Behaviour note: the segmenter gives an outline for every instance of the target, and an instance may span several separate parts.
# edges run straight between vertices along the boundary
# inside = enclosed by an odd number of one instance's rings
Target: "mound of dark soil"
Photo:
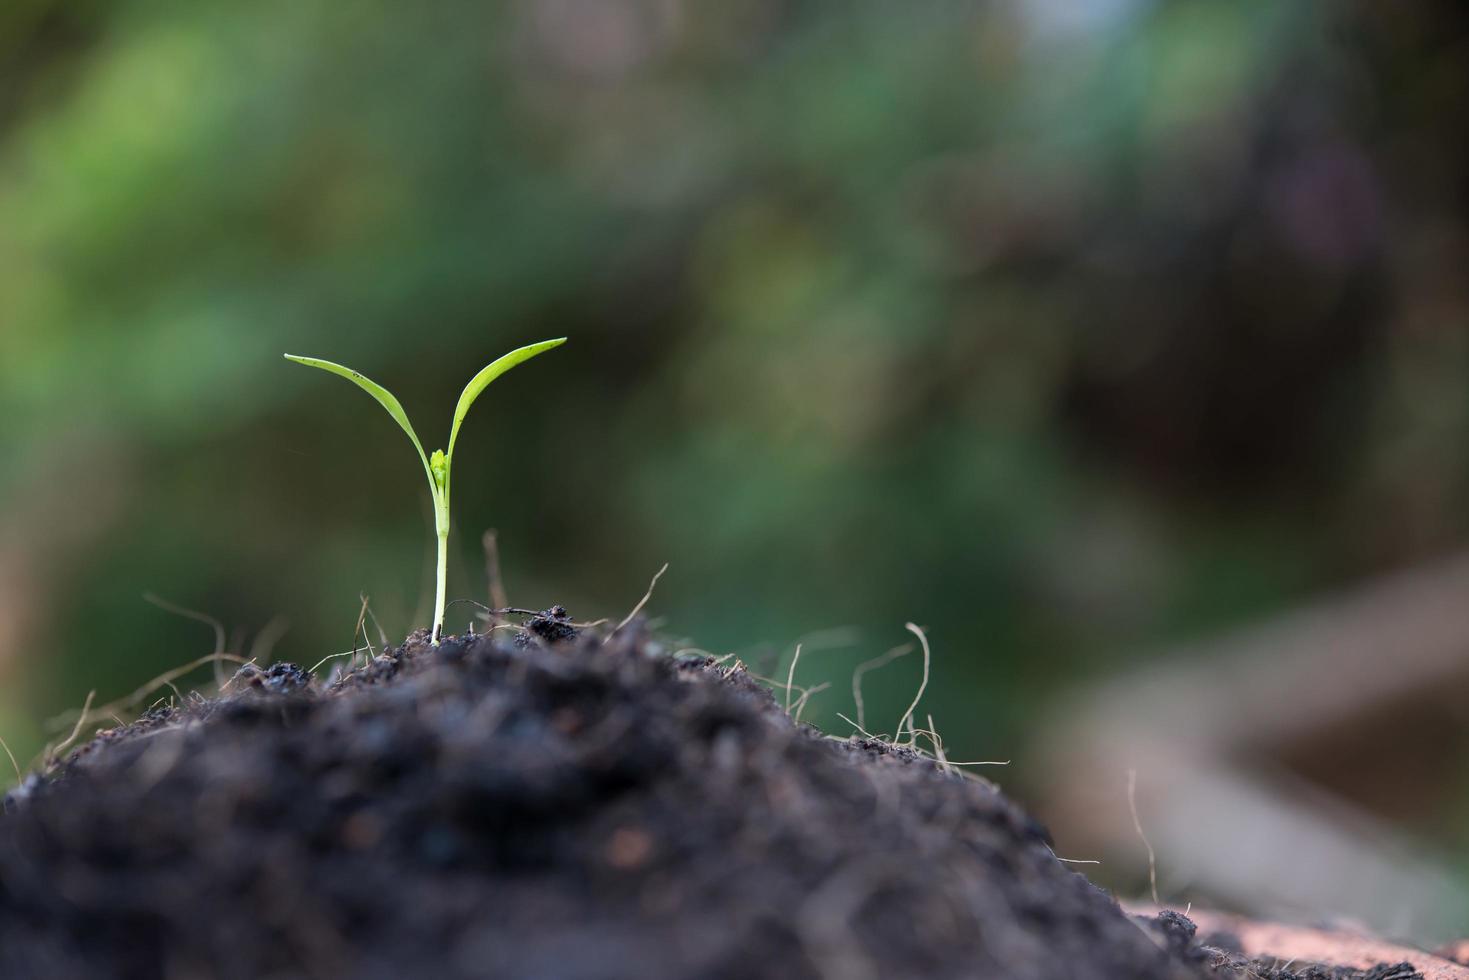
[[[1178,980],[1245,975],[1195,946],[1187,919],[1138,924],[1050,853],[1043,829],[987,785],[946,772],[919,754],[870,741],[836,740],[795,722],[743,671],[655,656],[641,637],[568,636],[545,616],[531,631],[452,639],[433,649],[420,634],[324,689],[292,665],[241,671],[227,697],[190,699],[107,733],[7,798],[0,822],[0,977],[513,977],[517,978],[972,977],[1011,980]]]

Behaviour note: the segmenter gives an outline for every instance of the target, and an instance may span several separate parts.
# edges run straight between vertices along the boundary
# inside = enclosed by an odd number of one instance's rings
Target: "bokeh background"
[[[1450,556],[1469,542],[1469,20],[1460,3],[1156,2],[1149,0],[698,4],[664,0],[525,0],[507,4],[12,0],[0,6],[0,732],[23,762],[57,734],[49,720],[95,691],[106,700],[213,648],[209,629],[143,602],[145,591],[219,618],[238,652],[290,623],[268,655],[308,663],[349,647],[363,592],[390,636],[427,622],[432,518],[412,448],[378,407],[339,380],[286,364],[285,350],[345,361],[397,392],[428,444],[441,443],[460,387],[479,366],[516,345],[567,334],[572,342],[496,382],[467,421],[456,471],[450,597],[487,598],[480,532],[494,526],[511,601],[620,619],[668,562],[649,608],[670,636],[779,677],[803,640],[797,683],[830,682],[805,717],[845,735],[853,667],[908,639],[906,620],[926,626],[935,655],[926,701],[953,759],[1014,759],[998,781],[1038,809],[1059,791],[1036,749],[1069,698],[1168,661],[1175,649]],[[1469,766],[1456,766],[1429,808],[1391,816],[1395,827],[1457,869],[1469,853]],[[866,678],[868,717],[897,719],[920,678],[916,656]],[[1138,886],[1137,847],[1094,871],[1103,881]],[[1464,749],[1464,726],[1433,751]]]

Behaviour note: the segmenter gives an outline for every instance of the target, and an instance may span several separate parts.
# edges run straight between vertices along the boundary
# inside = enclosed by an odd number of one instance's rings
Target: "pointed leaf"
[[[455,411],[447,452],[451,467],[454,448],[460,426],[469,409],[482,391],[494,380],[515,366],[539,354],[565,343],[567,338],[563,337],[526,346],[504,355],[484,368],[474,376],[462,392]]]
[[[372,396],[405,431],[413,443],[422,461],[431,487],[437,497],[437,485],[422,445],[398,399],[385,388],[358,372],[339,364],[318,358],[285,354],[287,359],[297,363],[321,369],[340,376],[352,382]]]

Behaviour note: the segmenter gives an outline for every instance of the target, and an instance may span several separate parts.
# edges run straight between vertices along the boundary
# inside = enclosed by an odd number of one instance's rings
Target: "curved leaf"
[[[472,378],[463,391],[456,407],[447,450],[451,467],[454,448],[460,426],[469,409],[482,391],[494,380],[515,366],[539,354],[565,343],[567,338],[563,337],[526,346],[504,355],[481,370]]]
[[[358,372],[339,364],[318,358],[285,354],[286,360],[321,369],[340,376],[352,382],[372,396],[405,431],[413,443],[422,461],[432,489],[437,499],[438,493],[437,484],[422,445],[398,399],[385,388]]]

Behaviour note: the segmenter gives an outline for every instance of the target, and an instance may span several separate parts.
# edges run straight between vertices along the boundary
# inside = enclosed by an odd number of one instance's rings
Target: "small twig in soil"
[[[1129,769],[1127,792],[1128,802],[1135,830],[1144,845],[1148,855],[1150,891],[1154,906],[1160,905],[1157,887],[1155,854],[1153,848],[1143,830],[1137,809],[1135,797],[1137,773],[1135,769]]]
[[[953,771],[946,754],[942,738],[938,734],[932,714],[927,714],[928,730],[924,733],[930,741],[933,753],[941,768],[947,773],[952,773]]]
[[[814,649],[818,650],[838,648],[852,644],[857,636],[857,631],[850,627],[838,627],[805,634],[802,640],[796,643],[792,661],[789,666],[787,679],[785,687],[786,697],[785,707],[788,714],[792,711],[791,696],[793,689],[802,690],[802,700],[798,702],[798,710],[796,720],[799,721],[799,708],[804,706],[804,699],[808,698],[818,690],[823,690],[831,685],[827,682],[813,689],[796,688],[793,682],[796,666],[804,651]]]
[[[791,706],[791,692],[793,684],[793,677],[802,652],[802,645],[797,642],[794,652],[792,660],[789,666],[787,680],[785,688],[785,710],[789,715]]]
[[[503,608],[509,605],[508,595],[504,585],[498,550],[496,529],[491,528],[485,531],[482,538],[488,587],[488,594],[491,606],[495,608]]]
[[[900,721],[898,729],[900,735],[905,722],[911,726],[911,719],[925,691],[929,679],[931,654],[928,640],[924,631],[912,622],[908,622],[904,626],[918,637],[923,653],[923,676],[917,693],[912,703]],[[916,742],[916,736],[911,740]]]
[[[360,648],[354,648],[354,649],[331,655],[324,657],[307,672],[314,675],[317,670],[328,661],[342,657],[351,656],[355,657]]]
[[[362,638],[366,647],[367,660],[375,659],[377,655],[371,644],[370,639],[367,632],[366,623],[362,623],[361,633]],[[356,638],[354,635],[354,645]]]
[[[184,665],[161,674],[140,687],[131,694],[100,707],[96,711],[97,715],[107,715],[119,709],[132,707],[159,685],[170,683],[206,663],[217,661],[227,661],[242,665],[250,661],[245,658],[229,653],[214,653],[196,659]],[[71,718],[71,713],[67,712],[50,720],[49,724],[60,724]],[[84,713],[78,721],[84,717]]]
[[[242,665],[247,662],[247,658],[224,652],[218,652],[197,659],[189,663],[161,674],[136,690],[125,699],[110,704],[99,710],[99,712],[109,711],[117,707],[125,707],[137,702],[161,684],[169,684],[205,663],[216,661],[227,661]]]
[[[884,741],[884,737],[875,735],[866,730],[859,724],[841,713],[838,713],[838,717],[845,721],[864,737],[870,740],[877,741]]]
[[[369,602],[367,609],[367,615],[369,620],[378,632],[380,639],[380,645],[386,648],[389,644],[388,636],[377,619],[374,612],[371,607]],[[364,594],[364,598],[367,598]]]
[[[218,692],[222,695],[226,692],[238,676],[238,668],[236,674],[232,676],[219,686]],[[253,656],[241,664],[241,670],[244,666],[253,664],[256,662]]]
[[[498,629],[522,629],[518,626],[499,622],[499,616],[503,614],[531,617],[544,615],[546,611],[541,611],[511,606],[494,608],[472,599],[456,599],[446,604],[446,609],[458,604],[469,604],[480,610],[479,617],[491,625],[491,631]],[[603,618],[585,622],[570,622],[569,625],[577,629],[587,629],[605,624],[609,620]]]
[[[361,604],[358,617],[354,626],[353,645],[353,665],[355,669],[355,655],[359,648],[357,644],[359,635],[366,639],[369,654],[374,656],[369,639],[366,635],[364,628],[365,619],[369,604],[369,598],[366,594],[360,593]]]
[[[932,755],[938,761],[947,766],[1002,766],[1010,764],[1010,760],[990,760],[961,762],[948,760],[945,753],[942,740],[934,728],[933,718],[931,713],[928,718],[929,729],[916,729],[909,725],[909,732],[914,735],[921,735],[929,739],[934,748]]]
[[[539,615],[540,611],[517,607],[508,606],[497,608],[489,606],[476,600],[460,598],[450,601],[445,608],[450,608],[458,604],[467,604],[476,607],[487,617],[505,613],[524,616],[532,616]]]
[[[143,594],[142,599],[168,612],[211,626],[215,634],[215,641],[214,653],[219,654],[224,652],[226,648],[226,631],[222,623],[217,619],[205,613],[185,608],[172,603],[150,592]]]
[[[88,717],[92,702],[95,696],[95,690],[91,690],[87,696],[81,711],[69,736],[61,743],[53,748],[47,750],[46,755],[47,766],[77,739]]]
[[[472,599],[458,599],[450,601],[446,606],[446,610],[458,604],[467,604],[477,608],[482,619],[490,624],[492,629],[509,628],[520,628],[510,624],[504,624],[499,621],[500,616],[506,614],[531,617],[541,615],[540,611],[517,607],[509,606],[497,608],[491,607]],[[584,627],[590,625],[596,625],[605,620],[590,624],[572,623],[577,627]]]
[[[864,674],[870,670],[879,668],[912,652],[915,647],[911,644],[904,644],[891,649],[882,655],[860,664],[853,672],[852,687],[858,720],[856,726],[860,731],[865,725],[865,708],[861,688],[861,681]]]
[[[18,764],[16,758],[6,742],[0,736],[0,747],[3,747],[5,752],[11,762],[17,777],[17,782],[24,782],[24,777],[22,771]]]
[[[189,609],[170,602],[150,592],[142,594],[144,600],[167,612],[211,626],[215,634],[215,642],[214,653],[219,654],[227,648],[226,633],[224,626],[219,620],[205,613]],[[223,683],[224,679],[219,669],[218,660],[214,666],[214,672],[216,687]]]
[[[646,593],[624,620],[619,623],[608,635],[608,639],[615,635],[639,614],[650,599],[657,584],[662,575],[667,571],[669,564],[665,562],[658,572],[654,575]]]
[[[785,684],[773,678],[754,673],[740,660],[736,660],[735,664],[728,670],[733,671],[742,671],[749,677],[769,686],[773,692],[785,690]],[[815,693],[815,689],[809,690],[799,685],[792,685],[791,689],[797,696],[796,704],[798,705],[801,697],[804,697],[811,693]],[[825,682],[817,687],[821,689],[828,687],[829,683]]]
[[[811,688],[805,690],[795,705],[794,721],[799,724],[801,720],[801,716],[807,704],[814,695],[827,689],[832,686],[830,682],[824,682]]]

